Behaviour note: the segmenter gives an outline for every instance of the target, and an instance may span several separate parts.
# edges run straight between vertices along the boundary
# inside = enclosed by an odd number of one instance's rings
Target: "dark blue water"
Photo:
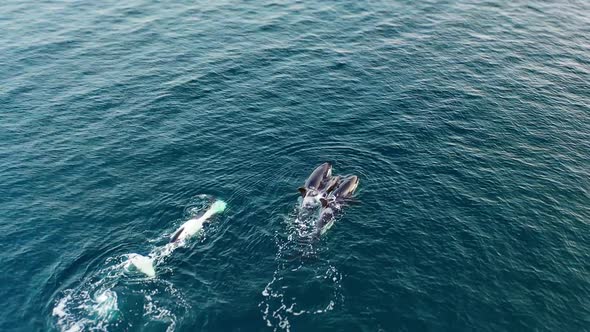
[[[273,331],[588,331],[590,324],[590,10],[588,1],[177,1],[8,1],[0,6],[0,330],[5,331]],[[327,160],[334,164],[334,173],[359,175],[358,203],[348,207],[319,241],[311,243],[299,235],[306,226],[297,220],[298,188],[315,166]],[[123,271],[126,253],[147,254],[163,245],[175,228],[206,206],[210,196],[227,201],[227,211],[214,217],[201,234],[163,260],[154,279]]]

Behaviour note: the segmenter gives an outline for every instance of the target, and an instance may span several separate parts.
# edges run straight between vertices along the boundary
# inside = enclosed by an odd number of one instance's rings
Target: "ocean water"
[[[429,0],[421,1],[3,1],[0,8],[0,331],[590,331],[590,3],[586,1]],[[333,162],[335,174],[360,176],[356,199],[317,242],[302,235],[313,223],[297,219],[299,198],[296,190],[319,163]],[[202,233],[159,260],[155,279],[125,269],[129,253],[159,253],[177,226],[207,207],[213,197],[227,202],[227,210],[213,217]]]

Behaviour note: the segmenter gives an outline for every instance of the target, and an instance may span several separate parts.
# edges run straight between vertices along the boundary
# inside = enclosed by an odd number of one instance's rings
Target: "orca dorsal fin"
[[[328,205],[328,201],[327,199],[322,197],[321,199],[320,197],[320,201],[323,208],[326,208]]]
[[[171,238],[170,242],[174,242],[177,241],[180,235],[184,229],[184,227],[181,227]]]
[[[307,189],[304,187],[299,187],[298,190],[301,194],[302,197],[305,197],[307,192]]]

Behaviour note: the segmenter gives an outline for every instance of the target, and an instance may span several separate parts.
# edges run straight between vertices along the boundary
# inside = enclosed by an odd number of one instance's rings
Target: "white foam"
[[[302,207],[307,208],[311,208],[316,206],[319,205],[320,200],[321,196],[319,195],[315,195],[309,194],[305,196],[302,201]]]
[[[129,263],[133,265],[136,269],[151,278],[154,278],[156,274],[154,268],[152,259],[141,255],[140,254],[136,254],[135,253],[129,255]]]
[[[92,308],[92,311],[97,314],[98,318],[101,320],[110,320],[115,317],[118,311],[118,301],[116,292],[110,290],[106,290],[95,297],[95,303]]]
[[[60,318],[64,317],[66,314],[65,310],[66,303],[68,300],[68,296],[62,298],[54,308],[52,311],[52,314]]]

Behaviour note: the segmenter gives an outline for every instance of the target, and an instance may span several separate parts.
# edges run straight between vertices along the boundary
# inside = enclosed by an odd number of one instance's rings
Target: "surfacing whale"
[[[225,210],[227,205],[223,200],[216,200],[205,212],[188,220],[174,232],[170,239],[167,250],[160,251],[168,255],[181,243],[194,235],[202,229],[204,224],[207,223],[212,216]],[[129,259],[126,268],[133,267],[133,268],[151,278],[155,278],[156,274],[154,263],[155,254],[151,254],[147,257],[136,253],[128,254]]]
[[[302,199],[301,207],[308,208],[315,206],[319,203],[319,199],[328,195],[337,185],[341,177],[332,177],[332,165],[326,162],[317,167],[311,174],[306,181],[303,187],[298,188],[299,192],[301,193]]]
[[[312,237],[318,237],[325,233],[333,224],[335,219],[336,214],[340,213],[343,207],[352,197],[359,184],[359,180],[357,176],[353,175],[345,178],[326,198],[322,197],[320,199],[322,207],[319,218],[315,224],[315,229]]]

